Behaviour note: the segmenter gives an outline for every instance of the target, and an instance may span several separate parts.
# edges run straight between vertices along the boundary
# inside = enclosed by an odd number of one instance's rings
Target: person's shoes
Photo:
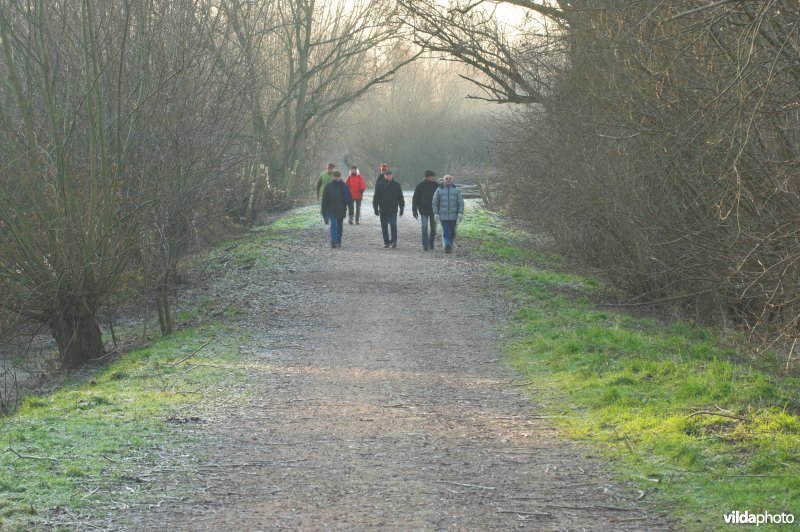
[[[356,225],[359,225],[360,223],[358,219],[356,219],[355,222]]]
[[[331,248],[335,248],[337,247],[336,243],[331,243]]]
[[[395,248],[397,247],[397,243],[396,242],[392,242],[394,243],[391,243],[391,248]]]
[[[428,247],[427,246],[423,246],[423,251],[428,251]]]
[[[451,253],[452,251],[452,247],[450,246],[446,246],[444,250],[445,253]]]
[[[385,243],[384,246],[384,248],[389,248],[390,246],[390,244],[389,243]]]
[[[353,225],[353,220],[352,218],[348,220],[349,225]]]

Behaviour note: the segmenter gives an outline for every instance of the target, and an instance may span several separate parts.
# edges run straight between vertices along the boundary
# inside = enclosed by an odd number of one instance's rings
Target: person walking
[[[326,186],[332,181],[333,173],[335,168],[335,164],[330,161],[327,165],[327,169],[321,173],[317,181],[315,186],[316,194],[316,198],[319,202],[320,199],[320,195]],[[328,224],[328,218],[326,218],[323,211],[323,217],[325,224]]]
[[[384,244],[384,248],[397,248],[397,219],[398,215],[402,217],[405,204],[401,184],[393,179],[393,174],[391,170],[387,170],[384,174],[384,181],[377,185],[373,197],[373,206],[376,216],[380,216],[381,227]]]
[[[451,253],[456,234],[456,224],[461,223],[464,209],[464,202],[463,197],[459,189],[455,186],[451,175],[445,175],[443,179],[443,185],[435,191],[432,200],[432,210],[434,215],[438,217],[442,225],[443,241],[444,249],[445,253]]]
[[[366,188],[365,182],[363,178],[360,174],[356,165],[350,167],[350,173],[346,179],[346,183],[350,192],[352,200],[350,204],[348,205],[349,215],[348,223],[352,225],[354,221],[354,214],[355,216],[355,222],[358,226],[360,219],[360,210],[364,192]]]
[[[316,197],[319,201],[320,195],[327,184],[331,182],[333,178],[333,174],[335,167],[335,163],[328,163],[326,170],[321,173],[316,183]]]
[[[421,218],[422,240],[422,246],[424,251],[433,250],[436,233],[436,222],[433,211],[433,197],[439,186],[436,180],[436,173],[430,170],[426,170],[424,175],[425,179],[418,184],[415,189],[412,200],[412,214],[415,219]]]
[[[346,213],[351,200],[349,188],[341,178],[341,173],[338,171],[332,171],[332,181],[326,185],[323,190],[321,204],[321,213],[324,219],[328,220],[330,224],[331,244],[331,248],[336,248],[341,247],[343,232],[343,224]]]

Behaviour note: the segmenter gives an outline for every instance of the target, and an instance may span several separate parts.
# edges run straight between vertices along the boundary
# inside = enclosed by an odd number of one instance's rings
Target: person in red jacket
[[[366,188],[365,182],[363,178],[360,174],[356,165],[350,167],[350,173],[346,179],[346,183],[350,191],[352,200],[348,206],[349,216],[348,223],[352,226],[354,219],[354,213],[355,215],[355,223],[359,225],[360,217],[360,211],[363,195]]]

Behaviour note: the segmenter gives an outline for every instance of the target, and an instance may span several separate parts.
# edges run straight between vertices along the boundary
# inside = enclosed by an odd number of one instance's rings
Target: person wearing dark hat
[[[349,188],[341,178],[341,173],[336,170],[332,172],[332,181],[325,186],[323,190],[321,204],[321,213],[324,219],[330,222],[331,248],[340,248],[342,239],[344,219],[347,213],[348,206],[352,201]]]
[[[450,253],[456,236],[456,227],[458,223],[461,223],[464,210],[464,202],[463,197],[459,189],[455,186],[451,175],[445,175],[443,179],[443,184],[434,194],[432,201],[432,212],[439,218],[442,225],[442,233],[444,249],[445,253]]]
[[[387,170],[384,174],[384,181],[376,186],[373,197],[373,206],[376,216],[380,216],[381,227],[384,243],[384,248],[396,248],[397,244],[397,216],[402,216],[405,204],[401,185],[394,180],[392,170]]]
[[[415,189],[412,200],[412,214],[415,219],[421,218],[422,240],[423,251],[433,250],[436,233],[436,222],[433,211],[432,202],[433,197],[439,186],[436,180],[436,173],[430,170],[425,170],[425,179],[418,184]]]

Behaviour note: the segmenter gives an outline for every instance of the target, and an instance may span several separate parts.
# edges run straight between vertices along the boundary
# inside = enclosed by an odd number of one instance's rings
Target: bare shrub
[[[418,44],[474,66],[484,77],[473,77],[478,94],[494,101],[519,103],[497,143],[498,163],[504,170],[508,208],[550,230],[563,250],[605,270],[611,280],[630,294],[632,302],[671,302],[687,308],[698,322],[734,323],[748,330],[757,345],[785,342],[791,355],[800,323],[800,221],[797,210],[800,181],[800,106],[797,99],[800,76],[800,4],[791,0],[734,0],[723,2],[634,0],[507,2],[526,8],[530,14],[514,38],[501,32],[483,7],[492,3],[452,0],[444,6],[434,2],[403,2]]]
[[[675,301],[690,305],[698,321],[735,320],[763,340],[797,335],[800,285],[797,202],[800,172],[800,108],[796,105],[800,69],[799,6],[785,2],[731,2],[714,6],[694,2],[656,3],[607,1],[570,3],[582,18],[569,30],[569,65],[554,78],[554,90],[544,102],[545,112],[525,111],[516,118],[517,160],[524,160],[539,171],[528,181],[528,191],[511,197],[514,208],[530,204],[536,217],[557,236],[561,246],[605,270],[637,300]]]

